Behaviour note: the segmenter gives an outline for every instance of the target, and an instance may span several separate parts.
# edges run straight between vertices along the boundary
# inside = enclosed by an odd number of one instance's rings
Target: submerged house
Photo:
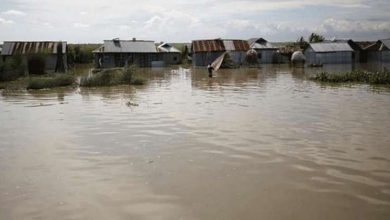
[[[211,63],[225,52],[225,47],[222,40],[220,39],[215,39],[213,40],[196,40],[192,41],[191,49],[192,53],[192,62],[194,66],[206,66]]]
[[[228,53],[231,60],[235,65],[241,65],[245,63],[246,53],[249,49],[249,45],[247,41],[241,40],[230,40],[215,39],[211,40],[196,40],[192,41],[191,47],[192,57],[192,62],[194,66],[206,66],[211,63],[220,56],[226,52]]]
[[[170,44],[166,43],[163,43],[157,47],[158,52],[162,53],[162,60],[163,60],[165,65],[174,65],[179,64],[181,63],[182,53],[181,51]]]
[[[231,60],[235,65],[240,65],[245,64],[246,60],[246,55],[249,50],[250,50],[248,42],[244,40],[223,40],[223,43],[225,47],[226,52],[228,53]]]
[[[365,52],[364,54],[364,49],[356,42],[351,39],[346,40],[344,39],[335,39],[331,41],[326,41],[329,42],[342,43],[346,43],[352,48],[354,52],[353,57],[353,62],[364,62],[366,59]]]
[[[17,56],[22,58],[22,62],[24,63],[27,68],[27,71],[31,73],[35,73],[36,66],[37,62],[40,64],[39,71],[42,67],[45,70],[56,70],[60,72],[67,69],[67,43],[60,41],[57,42],[53,41],[36,42],[14,41],[5,41],[2,48],[1,55],[4,61]],[[43,59],[43,63],[41,64],[39,59]]]
[[[355,62],[355,52],[347,42],[323,42],[319,43],[311,43],[307,49],[305,50],[304,54],[306,58],[306,62],[309,64],[346,64]]]
[[[132,40],[121,40],[117,39],[109,40],[105,40],[103,45],[93,51],[95,64],[96,68],[106,68],[123,67],[129,65],[136,65],[140,67],[151,67],[155,64],[161,65],[162,59],[161,53],[158,52],[156,47],[154,41],[150,41],[136,40],[135,38]]]
[[[279,49],[266,40],[262,38],[252,38],[248,40],[248,41],[250,48],[256,51],[257,53],[257,57],[258,63],[268,64],[277,62],[278,50]]]
[[[385,62],[390,63],[390,39],[382,39],[384,40],[379,40],[375,43],[365,48],[367,55],[367,61],[372,62]]]

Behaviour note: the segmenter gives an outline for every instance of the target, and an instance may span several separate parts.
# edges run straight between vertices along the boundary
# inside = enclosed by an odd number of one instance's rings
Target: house
[[[196,40],[192,41],[191,47],[192,55],[192,62],[194,66],[206,66],[211,63],[217,58],[226,52],[228,53],[231,60],[235,65],[241,65],[245,63],[246,53],[249,49],[249,45],[247,41],[241,40],[231,40],[214,39],[210,40]]]
[[[310,43],[309,47],[305,50],[304,54],[306,58],[306,63],[311,64],[346,64],[355,62],[355,52],[347,42],[323,42],[319,43]]]
[[[384,40],[379,40],[375,43],[365,48],[367,55],[367,61],[370,62],[390,62],[390,39],[382,39]]]
[[[170,44],[166,43],[163,43],[157,47],[158,52],[162,53],[162,60],[163,60],[165,65],[176,65],[181,63],[182,56],[182,52],[181,51]]]
[[[137,40],[134,38],[131,40],[121,40],[117,39],[109,40],[104,40],[104,44],[98,48],[93,51],[95,64],[96,68],[107,68],[122,67],[135,64],[140,67],[151,67],[155,64],[161,65],[162,59],[161,53],[158,52],[156,47],[154,41],[149,41]]]
[[[192,55],[192,60],[193,66],[206,66],[211,63],[225,52],[225,47],[222,40],[220,39],[215,39],[213,40],[196,40],[192,41],[191,47]]]
[[[57,42],[53,41],[46,41],[42,42],[34,41],[29,42],[21,41],[5,41],[2,48],[1,55],[4,61],[13,57],[17,56],[21,57],[23,62],[27,68],[28,71],[31,72],[33,67],[32,67],[36,62],[35,57],[39,56],[43,57],[44,61],[44,70],[67,70],[67,43],[60,41]]]
[[[246,53],[250,50],[248,42],[244,40],[223,40],[223,43],[225,47],[226,52],[228,52],[230,58],[233,62],[233,64],[241,66],[243,64],[245,64],[246,60]]]
[[[279,49],[266,40],[262,38],[252,38],[248,40],[248,41],[250,48],[255,50],[257,53],[258,63],[266,64],[275,63],[277,62],[278,50]]]
[[[354,51],[354,58],[353,62],[357,63],[364,62],[365,62],[366,58],[366,56],[364,50],[360,45],[358,42],[356,42],[351,39],[335,39],[331,41],[324,41],[327,42],[343,43],[347,43]]]

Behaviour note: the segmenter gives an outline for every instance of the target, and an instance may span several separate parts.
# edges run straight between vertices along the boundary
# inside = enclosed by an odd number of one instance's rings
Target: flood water
[[[66,88],[38,91],[0,91],[0,219],[355,219],[390,219],[390,87],[358,84],[328,85],[307,80],[308,69],[291,69],[286,66],[270,66],[258,69],[220,70],[215,78],[209,79],[205,70],[183,68],[144,70],[149,82],[143,86],[122,86],[106,88]]]

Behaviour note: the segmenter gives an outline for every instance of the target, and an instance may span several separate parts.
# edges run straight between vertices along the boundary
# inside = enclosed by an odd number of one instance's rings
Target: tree
[[[325,39],[326,38],[321,35],[314,33],[312,33],[309,37],[309,41],[310,43],[323,42]]]
[[[308,48],[309,47],[309,43],[305,40],[303,36],[301,36],[298,40],[297,42],[300,48],[300,49],[304,50]]]

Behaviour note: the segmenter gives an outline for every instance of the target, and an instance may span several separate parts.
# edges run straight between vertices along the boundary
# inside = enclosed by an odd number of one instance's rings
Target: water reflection
[[[149,81],[145,86],[125,86],[98,88],[69,88],[56,90],[11,92],[3,90],[0,100],[0,219],[24,219],[28,218],[49,219],[229,219],[288,219],[292,216],[301,219],[388,219],[390,215],[390,175],[389,124],[384,120],[390,117],[390,88],[381,86],[356,85],[330,86],[306,80],[306,76],[315,69],[292,69],[287,65],[265,65],[258,69],[220,70],[215,78],[209,79],[206,70],[181,68],[142,70]],[[128,106],[128,102],[137,104]]]

